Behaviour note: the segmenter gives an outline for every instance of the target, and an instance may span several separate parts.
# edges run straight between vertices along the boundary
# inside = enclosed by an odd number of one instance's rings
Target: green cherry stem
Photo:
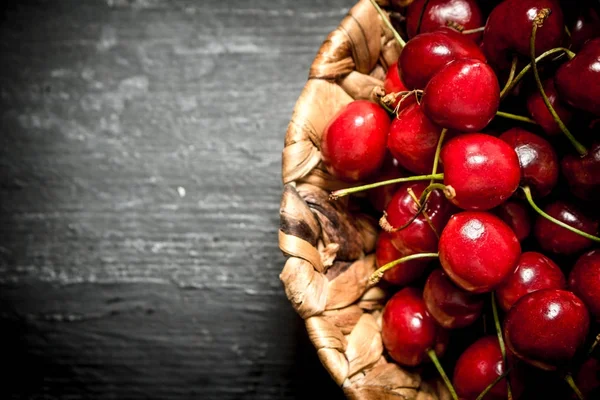
[[[551,14],[551,9],[546,8],[539,11],[533,22],[532,31],[530,37],[530,56],[534,77],[537,87],[548,110],[552,115],[554,119],[564,134],[572,144],[581,156],[585,156],[587,153],[587,149],[581,144],[575,138],[564,124],[551,104],[543,88],[536,62],[535,61],[535,44],[537,29],[542,26],[544,22]]]
[[[399,259],[390,262],[384,265],[378,269],[369,277],[369,281],[371,285],[375,285],[380,281],[383,276],[385,272],[405,262],[417,259],[426,258],[438,258],[440,253],[420,253],[403,257]]]
[[[485,26],[484,26],[476,28],[467,30],[461,30],[462,34],[472,34],[481,32],[485,30]]]
[[[582,393],[574,381],[571,375],[572,374],[566,374],[564,378],[566,382],[571,388],[579,400],[585,400],[585,399]]]
[[[512,368],[508,368],[504,373],[499,376],[489,385],[479,394],[475,400],[483,400],[486,395],[492,390],[495,385],[499,383],[502,379],[506,378],[510,372]]]
[[[500,111],[499,111],[495,114],[500,117],[528,123],[533,124],[537,124],[536,121],[530,118],[523,116],[513,114]]]
[[[390,21],[388,17],[383,11],[380,7],[375,0],[370,0],[373,6],[376,10],[385,24],[392,32],[396,40],[399,44],[401,49],[406,45],[406,43],[402,38],[400,35],[393,26]]]
[[[503,361],[504,366],[507,367],[507,363],[506,350],[502,332],[501,324],[499,318],[497,306],[495,296],[495,292],[491,292],[491,302],[494,321],[495,326]],[[512,400],[512,393],[510,383],[507,378],[507,388],[508,400]]]
[[[446,374],[434,350],[430,348],[427,352],[429,357],[438,371],[441,377],[449,391],[453,400],[458,400],[458,396],[450,380]]]
[[[598,237],[582,231],[567,224],[559,220],[558,220],[546,213],[537,206],[533,200],[530,188],[528,186],[524,186],[520,188],[522,189],[528,202],[533,209],[539,214],[543,217],[556,224],[570,231],[586,238],[595,242],[600,242],[600,237]]]
[[[445,138],[446,132],[447,134],[447,129],[445,128],[441,131],[436,148],[432,169],[432,175],[435,175],[437,172],[442,145]],[[435,179],[431,179],[431,184],[433,184]]]
[[[511,67],[507,81],[500,93],[500,98],[502,99],[504,95],[508,90],[511,86],[514,79],[517,65],[518,61],[518,59],[517,55],[514,55],[512,60]]]
[[[407,182],[415,181],[428,180],[432,179],[435,180],[442,180],[444,176],[443,172],[437,174],[423,175],[392,179],[350,188],[342,189],[334,191],[329,196],[331,200],[335,200],[353,193],[364,191],[391,184]]]

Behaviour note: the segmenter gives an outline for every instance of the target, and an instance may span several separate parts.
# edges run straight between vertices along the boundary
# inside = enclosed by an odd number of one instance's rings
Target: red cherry
[[[388,185],[380,186],[368,191],[367,193],[367,197],[372,206],[379,212],[383,212],[386,208],[397,189],[401,185],[397,184],[390,184]],[[371,180],[374,182],[379,182],[403,177],[405,174],[400,167],[398,161],[388,153],[385,158],[384,162],[379,173]]]
[[[502,134],[499,138],[510,145],[514,149],[517,154],[519,161],[521,173],[521,184],[530,186],[535,195],[541,197],[548,195],[557,183],[559,170],[557,154],[551,144],[546,140],[539,136],[520,128],[512,128]]]
[[[390,123],[390,118],[385,110],[376,104],[365,100],[355,100],[344,107],[332,118],[324,130],[321,140],[321,149],[323,161],[328,171],[337,178],[348,181],[356,181],[365,179],[380,168],[386,155],[386,141]]]
[[[504,374],[506,370],[503,359],[497,336],[484,336],[476,341],[463,352],[457,361],[454,372],[453,384],[458,394],[462,400],[475,400],[479,395],[482,392],[500,376]],[[488,400],[503,400],[507,398],[507,391],[506,377],[493,386],[484,399]],[[511,387],[514,398],[519,398],[524,388],[524,383],[521,376],[514,370],[510,375]]]
[[[568,255],[577,253],[591,246],[593,242],[589,239],[568,230],[538,215],[534,228],[534,234],[541,247],[546,251],[561,254]],[[542,209],[552,217],[584,232],[594,235],[598,232],[598,222],[591,219],[587,216],[573,204],[562,201],[555,201]]]
[[[391,64],[388,70],[384,82],[384,90],[386,94],[404,92],[408,90],[400,78],[400,73],[399,69],[398,62]],[[410,105],[416,103],[416,100],[414,96],[410,96],[403,100],[399,110],[404,109]],[[400,96],[393,105],[394,110],[397,107],[401,100]]]
[[[584,302],[595,319],[600,322],[600,250],[596,249],[583,254],[577,261],[569,276],[569,289],[572,291]]]
[[[598,398],[596,393],[596,397],[592,397],[595,393],[592,392],[596,391],[597,392],[600,387],[600,360],[594,358],[590,358],[584,362],[578,370],[574,378],[576,384],[586,399]],[[574,395],[572,398],[577,399]]]
[[[439,259],[444,270],[456,284],[467,291],[479,293],[488,292],[498,286],[515,269],[521,250],[520,244],[512,230],[500,219],[491,213],[474,211],[465,211],[452,216],[442,232],[439,242]]]
[[[497,206],[506,200],[515,192],[518,187],[521,175],[518,157],[513,148],[505,142],[493,136],[479,133],[459,135],[448,141],[443,147],[441,153],[441,159],[444,169],[444,184],[453,188],[456,193],[455,197],[449,200],[462,209],[477,210],[487,210]]]
[[[580,9],[576,19],[571,28],[571,50],[578,52],[586,42],[593,38],[600,37],[600,18],[593,7],[585,7]]]
[[[387,140],[388,149],[404,168],[416,174],[426,174],[431,172],[437,145],[441,132],[442,128],[434,124],[423,114],[421,106],[415,103],[401,111],[391,124],[390,131]]]
[[[407,42],[400,55],[399,61],[399,65],[402,72],[402,79],[408,89],[423,89],[435,74],[451,61],[465,58],[479,60],[486,63],[486,58],[478,46],[464,35],[449,28],[443,28],[434,32],[419,34]]]
[[[429,260],[425,259],[417,259],[402,263],[384,273],[383,279],[392,284],[400,286],[404,286],[413,282],[423,276],[426,271]],[[377,268],[380,268],[384,265],[408,255],[407,253],[398,251],[393,245],[391,241],[391,234],[384,231],[379,234],[376,246],[376,260]]]
[[[465,31],[481,27],[484,23],[483,17],[480,9],[475,0],[429,0],[423,13],[423,8],[426,0],[416,0],[407,7],[406,14],[406,22],[408,37],[413,39],[417,34],[417,28],[419,24],[419,20],[423,14],[420,28],[419,33],[431,32],[446,26],[448,22],[452,22],[464,27]],[[470,39],[477,42],[481,40],[481,33],[464,35]]]
[[[405,228],[392,233],[392,244],[405,255],[419,253],[436,252],[438,245],[438,236],[455,210],[445,197],[440,190],[433,190],[430,195],[423,212]],[[386,210],[386,220],[392,228],[398,228],[403,226],[413,218],[419,208],[412,195],[418,200],[427,186],[424,182],[404,183],[393,196]]]
[[[563,174],[567,180],[571,192],[576,196],[584,200],[600,200],[600,142],[596,142],[590,148],[586,156],[582,157],[576,155],[568,154],[562,159],[561,166]]]
[[[540,253],[534,252],[526,252],[521,254],[516,269],[496,290],[497,299],[501,307],[504,311],[508,311],[519,299],[529,293],[543,289],[565,289],[566,285],[566,280],[561,270],[552,260]]]
[[[536,55],[561,45],[564,28],[563,13],[557,0],[505,0],[496,6],[492,11],[487,20],[483,36],[482,48],[489,61],[499,69],[505,69],[510,63],[514,53],[529,58],[530,44],[530,38],[533,22],[539,11],[545,8],[552,9],[552,14],[544,22],[543,26],[539,28],[535,43]]]
[[[528,207],[524,204],[516,200],[510,200],[503,203],[494,209],[494,213],[504,221],[511,229],[515,234],[519,241],[521,242],[529,236],[531,232],[531,218]]]
[[[527,100],[527,109],[532,117],[542,128],[546,134],[553,136],[563,134],[560,128],[546,106],[539,90],[534,90]],[[560,101],[553,78],[550,78],[543,82],[543,88],[552,106],[563,123],[567,125],[571,120],[573,113],[569,106]]]
[[[600,38],[596,38],[588,41],[577,54],[573,59],[563,64],[557,71],[555,77],[556,88],[562,100],[574,107],[591,113],[600,117]]]
[[[497,78],[492,69],[484,62],[472,59],[457,59],[447,64],[433,76],[425,88],[422,100],[423,111],[433,122],[442,127],[463,132],[472,132],[481,130],[487,126],[494,117],[498,110],[500,98],[499,96],[500,90]]]
[[[483,306],[483,300],[480,296],[464,291],[456,286],[441,269],[435,269],[429,276],[424,286],[423,293],[423,298],[429,312],[441,326],[447,329],[453,329],[465,327],[471,324],[477,320],[481,314]]]
[[[532,365],[545,370],[553,370],[572,359],[576,352],[585,342],[589,327],[589,318],[588,311],[582,301],[572,293],[566,290],[550,289],[542,289],[526,295],[516,302],[506,316],[504,327],[504,334],[507,346],[517,357]]]
[[[408,287],[399,291],[386,303],[382,317],[382,337],[383,343],[390,356],[401,365],[410,366],[416,366],[424,362],[427,358],[427,351],[434,348],[440,357],[443,353],[444,348],[437,349],[436,344],[439,332],[442,328],[437,325],[435,321],[428,312],[419,289]]]

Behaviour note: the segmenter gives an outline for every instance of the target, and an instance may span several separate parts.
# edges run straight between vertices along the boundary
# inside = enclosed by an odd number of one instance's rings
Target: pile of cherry
[[[320,145],[324,165],[332,175],[348,183],[348,187],[331,193],[331,201],[348,195],[381,217],[376,251],[377,269],[370,281],[393,289],[382,314],[382,338],[388,357],[406,368],[436,366],[454,399],[599,398],[600,368],[596,347],[600,324],[600,251],[598,233],[600,214],[600,37],[599,1],[507,0],[499,2],[467,0],[416,0],[407,7],[396,6],[402,20],[383,18],[394,33],[402,48],[399,60],[388,68],[384,86],[386,94],[377,101],[354,100],[337,113],[325,128]],[[392,25],[404,27],[409,39],[406,43]],[[385,15],[375,2],[371,2],[381,15]]]

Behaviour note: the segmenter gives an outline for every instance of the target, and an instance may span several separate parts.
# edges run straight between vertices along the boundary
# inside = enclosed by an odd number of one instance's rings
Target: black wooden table
[[[341,391],[332,383],[316,357],[299,318],[287,302],[278,276],[284,261],[277,244],[281,154],[286,126],[319,45],[345,14],[354,1],[242,0],[233,1],[201,0],[30,0],[3,7],[0,40],[1,71],[0,76],[1,127],[0,144],[0,322],[2,362],[9,372],[2,375],[2,398],[113,399],[304,399],[319,394],[339,399]]]

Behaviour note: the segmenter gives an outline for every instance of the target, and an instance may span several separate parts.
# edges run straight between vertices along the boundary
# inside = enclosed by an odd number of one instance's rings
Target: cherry
[[[600,37],[600,18],[594,7],[584,7],[586,8],[581,8],[574,23],[571,28],[571,49],[576,52],[580,50],[585,43],[591,39]]]
[[[530,45],[529,41],[531,32],[532,23],[541,9],[548,8],[552,10],[552,14],[539,30],[539,34],[536,40],[536,56],[561,44],[564,28],[563,13],[557,0],[505,0],[496,6],[489,15],[483,35],[482,48],[489,61],[500,70],[507,67],[515,53],[525,57],[529,56]]]
[[[587,399],[598,398],[596,393],[596,397],[592,397],[595,391],[597,392],[600,387],[600,360],[593,358],[589,358],[579,368],[574,378],[577,386],[585,397]]]
[[[556,88],[562,100],[574,107],[591,113],[600,117],[600,38],[588,40],[585,44],[573,59],[563,64],[557,71],[555,77]]]
[[[550,259],[541,253],[535,252],[523,252],[519,258],[516,269],[496,290],[497,299],[501,307],[504,311],[508,311],[519,299],[529,293],[542,289],[565,289],[566,285],[566,280],[560,268]]]
[[[600,322],[600,250],[596,249],[585,253],[579,257],[569,276],[569,289],[575,293],[584,302],[595,319]]]
[[[458,359],[454,370],[453,383],[456,390],[461,399],[466,400],[475,400],[488,386],[505,373],[507,369],[505,366],[500,346],[496,336],[484,336],[473,343],[464,351]],[[484,398],[487,400],[503,400],[507,398],[507,391],[506,377],[496,383]],[[514,372],[510,374],[511,387],[514,398],[519,398],[524,388],[524,383],[521,376]],[[510,362],[512,357],[508,357]]]
[[[515,269],[521,250],[519,242],[509,226],[496,216],[488,212],[470,211],[465,211],[453,215],[442,232],[439,242],[439,259],[444,270],[457,285],[468,291],[478,293],[489,292],[499,285]]]
[[[501,134],[499,138],[510,145],[517,154],[519,160],[521,175],[520,183],[523,185],[529,185],[535,194],[540,197],[548,195],[557,183],[559,171],[558,158],[554,149],[547,140],[524,129],[516,127],[509,130]]]
[[[386,94],[395,93],[406,92],[407,89],[400,77],[400,73],[398,65],[398,62],[396,62],[390,65],[385,77],[384,84],[384,90]],[[409,96],[404,99],[404,101],[401,96],[397,98],[393,105],[393,109],[397,108],[401,110],[416,102],[415,96]],[[402,103],[400,105],[401,99]],[[400,107],[398,108],[399,103]]]
[[[325,128],[321,140],[321,151],[324,164],[329,172],[337,178],[348,181],[356,181],[364,179],[378,170],[383,163],[386,153],[386,140],[390,124],[390,118],[385,110],[375,103],[364,100],[355,100],[343,107],[329,122]]]
[[[549,112],[540,92],[536,90],[527,98],[527,109],[532,117],[542,128],[546,134],[553,136],[561,134],[561,129],[550,112]],[[560,101],[553,78],[550,78],[543,82],[543,88],[552,106],[563,123],[568,124],[571,120],[573,113],[569,106]]]
[[[483,306],[483,300],[480,295],[477,295],[464,291],[456,286],[447,276],[442,269],[435,269],[429,276],[424,286],[423,293],[423,298],[429,312],[441,326],[447,329],[453,329],[465,327],[472,324],[481,314]]]
[[[528,237],[531,232],[531,219],[527,206],[521,202],[516,200],[507,200],[492,211],[508,225],[515,234],[518,240],[521,242]]]
[[[401,365],[410,366],[416,366],[424,362],[427,358],[429,350],[434,350],[438,357],[445,353],[445,346],[436,346],[439,333],[441,329],[429,313],[421,296],[421,290],[411,287],[406,287],[398,292],[388,300],[384,308],[382,318],[382,337],[383,343],[390,356]]]
[[[404,262],[387,271],[383,275],[383,279],[392,284],[400,286],[404,286],[409,284],[420,278],[426,271],[427,265],[430,260],[424,259],[418,259]],[[379,233],[376,245],[376,264],[378,269],[384,265],[408,255],[404,252],[398,251],[393,245],[391,241],[391,234],[384,231]]]
[[[512,147],[502,140],[493,136],[479,133],[473,133],[456,136],[446,143],[441,152],[441,161],[444,168],[444,184],[451,187],[455,192],[455,196],[449,200],[462,209],[479,210],[487,210],[497,206],[506,200],[515,192],[518,187],[521,175],[518,157]]]
[[[379,212],[383,212],[386,208],[397,189],[401,185],[397,184],[391,184],[389,185],[379,186],[367,192],[367,197],[372,206]],[[382,166],[379,172],[372,180],[375,181],[382,181],[404,177],[406,175],[399,165],[398,161],[388,152],[385,158]]]
[[[442,128],[431,122],[423,113],[421,106],[415,103],[401,111],[391,124],[387,140],[388,149],[404,168],[416,174],[425,174],[431,171],[438,141],[439,140]]]
[[[534,227],[534,234],[540,246],[546,251],[561,254],[568,255],[577,253],[591,246],[593,242],[589,239],[568,230],[541,216],[537,217]],[[598,229],[598,222],[591,219],[587,216],[573,204],[562,201],[556,201],[546,206],[543,211],[558,220],[589,234],[594,235]]]
[[[423,89],[434,75],[447,64],[452,60],[466,58],[479,60],[485,62],[486,58],[478,46],[464,35],[449,28],[442,28],[434,32],[423,33],[416,36],[407,42],[400,55],[398,64],[400,68],[402,79],[407,88],[412,89]]]
[[[525,295],[513,305],[506,317],[503,331],[507,346],[517,357],[536,367],[547,370],[553,370],[572,359],[576,352],[585,342],[589,327],[589,315],[585,305],[578,297],[569,291],[557,289],[543,289]]]
[[[392,233],[392,242],[397,249],[401,251],[404,255],[437,251],[439,234],[442,230],[455,209],[439,190],[435,190],[431,193],[423,211],[405,228]],[[391,229],[402,227],[412,219],[419,208],[417,201],[427,186],[425,182],[409,182],[402,185],[393,196],[386,210],[385,220]]]
[[[466,30],[478,28],[483,25],[483,17],[480,9],[475,0],[429,0],[425,6],[426,0],[416,0],[406,8],[406,19],[407,33],[409,38],[413,38],[419,33],[431,32],[446,26],[448,22],[456,23]],[[482,38],[480,33],[464,35],[477,43]]]
[[[587,154],[583,157],[576,155],[569,154],[564,157],[561,162],[561,167],[563,174],[567,180],[571,192],[576,196],[584,200],[596,200],[600,199],[600,142],[596,142],[590,148]]]

